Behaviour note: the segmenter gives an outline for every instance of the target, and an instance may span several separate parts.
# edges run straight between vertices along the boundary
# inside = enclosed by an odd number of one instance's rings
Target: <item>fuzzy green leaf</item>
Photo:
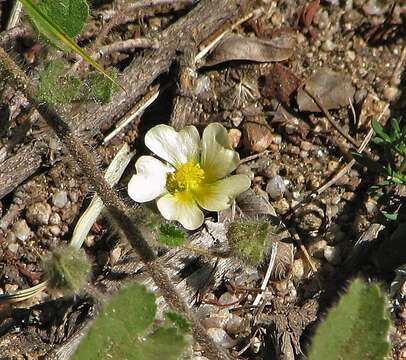
[[[43,36],[56,46],[64,50],[70,50],[82,57],[87,62],[93,66],[98,71],[108,78],[117,85],[125,90],[122,86],[105,71],[102,66],[95,61],[80,47],[73,40],[63,27],[65,25],[58,23],[56,19],[55,19],[42,8],[31,0],[20,0],[23,5],[26,12],[37,29]],[[61,14],[66,10],[58,9]],[[76,26],[71,28],[69,31],[73,31]],[[49,4],[55,1],[53,0],[49,0]]]
[[[134,357],[134,349],[137,339],[151,324],[154,319],[156,311],[155,296],[146,289],[144,285],[134,284],[121,290],[106,304],[93,324],[88,334],[80,344],[71,360],[96,360],[108,358],[108,354],[113,359],[145,359]]]
[[[64,64],[62,60],[58,59],[50,62],[46,68],[41,74],[38,86],[38,91],[37,95],[40,100],[44,100],[50,103],[56,104],[59,103],[68,103],[76,96],[79,90],[81,82],[79,78],[72,76],[64,76]]]
[[[191,324],[185,317],[178,313],[171,311],[167,311],[165,314],[165,318],[169,321],[173,323],[181,332],[187,333],[191,331]]]
[[[109,103],[111,99],[113,93],[118,87],[108,78],[97,73],[93,73],[89,75],[90,90],[92,97],[104,104]],[[115,81],[117,77],[117,72],[113,71],[110,75]]]
[[[30,0],[22,0],[25,10],[36,30],[47,40],[52,44],[62,50],[67,51],[72,47],[67,43],[74,42],[72,38],[78,34],[82,29],[89,15],[89,7],[86,1],[82,0],[43,0],[36,4]]]
[[[44,261],[45,276],[48,282],[48,287],[53,290],[62,291],[69,294],[78,292],[86,283],[86,279],[91,267],[90,263],[83,250],[74,248],[70,246],[54,250],[50,257]]]
[[[81,32],[89,15],[89,6],[85,0],[42,0],[38,5],[40,9],[44,12],[66,32],[70,37],[74,37]],[[35,21],[33,18],[34,23],[35,25]]]
[[[269,223],[264,219],[248,220],[250,219],[243,219],[231,223],[228,229],[227,236],[232,255],[237,258],[253,266],[258,265],[269,248],[272,242],[269,237],[270,229]]]
[[[388,341],[388,335],[390,323],[386,307],[386,298],[377,284],[367,284],[357,278],[352,283],[349,288],[347,293],[341,297],[337,306],[330,310],[326,318],[317,328],[309,354],[309,360],[358,360],[362,359],[371,360],[384,360],[388,354],[390,347]]]
[[[178,328],[172,327],[161,326],[150,336],[143,342],[133,346],[133,355],[132,359],[137,360],[163,360],[161,359],[170,360],[177,360],[182,354],[189,343],[183,333],[179,332]]]
[[[169,246],[179,246],[183,244],[186,240],[186,234],[183,230],[176,226],[171,224],[162,224],[159,229],[159,234],[158,238],[159,242]]]

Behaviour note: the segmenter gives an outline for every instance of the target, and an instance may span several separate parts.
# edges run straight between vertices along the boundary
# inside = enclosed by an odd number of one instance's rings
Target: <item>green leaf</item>
[[[158,238],[159,242],[169,246],[179,246],[183,244],[186,240],[186,234],[183,230],[176,226],[172,224],[161,224],[159,230],[159,234]]]
[[[64,29],[63,24],[59,24],[38,5],[31,0],[20,0],[27,14],[39,32],[52,43],[63,49],[69,49],[77,54],[90,64],[98,71],[124,90],[124,88],[106,73],[102,66],[92,59],[83,49],[79,47]],[[60,9],[61,14],[66,10]],[[51,2],[55,0],[48,0]]]
[[[79,34],[82,30],[90,13],[89,12],[89,6],[85,0],[43,0],[38,3],[38,7],[45,13],[67,33],[70,37],[74,37]],[[34,25],[37,26],[34,19],[33,19]],[[40,22],[39,26],[41,26]]]
[[[356,152],[352,152],[351,154],[356,161],[363,166],[367,167],[369,169],[368,170],[380,173],[386,173],[386,172],[383,166],[382,166],[376,161],[364,154]]]
[[[53,251],[50,257],[44,261],[45,278],[48,280],[48,289],[62,291],[66,294],[72,294],[78,292],[86,283],[86,279],[91,267],[90,263],[82,249],[76,249],[68,245],[67,247],[59,248]]]
[[[97,73],[93,73],[89,75],[90,90],[92,97],[104,104],[110,102],[113,93],[118,87],[109,79]],[[113,71],[110,76],[116,80],[117,76],[117,72]]]
[[[375,132],[379,137],[388,142],[391,142],[391,138],[390,137],[380,123],[376,120],[372,120],[372,127]]]
[[[397,212],[390,212],[384,211],[382,210],[381,212],[385,217],[386,218],[389,220],[393,221],[397,221],[399,216],[399,213]]]
[[[266,219],[260,219],[255,220],[243,219],[230,223],[227,233],[227,237],[231,251],[231,254],[235,257],[253,266],[258,265],[272,244],[269,236],[270,232],[270,226]]]
[[[44,71],[40,74],[40,78],[38,86],[37,95],[38,99],[47,101],[47,102],[55,104],[60,103],[69,103],[76,96],[79,90],[81,83],[79,78],[72,76],[64,76],[64,64],[62,60],[58,59],[50,62]]]
[[[182,354],[189,343],[184,335],[178,331],[178,329],[174,327],[169,327],[161,326],[150,336],[144,342],[137,344],[139,346],[133,346],[133,351],[134,351],[132,359],[143,360],[177,360]]]
[[[138,336],[142,335],[151,324],[154,319],[156,312],[155,296],[146,289],[144,285],[134,284],[119,291],[103,308],[86,336],[79,346],[71,360],[97,360],[107,358],[107,354],[113,354],[117,353],[122,354],[133,348]],[[133,351],[130,351],[128,359],[137,359],[132,356]],[[124,359],[127,357],[115,357],[112,359]]]
[[[400,138],[401,134],[401,131],[399,123],[397,119],[393,118],[392,120],[391,118],[391,127],[393,131],[393,136],[396,140]]]
[[[164,315],[167,320],[171,322],[182,332],[187,333],[191,331],[192,327],[191,328],[191,323],[182,315],[178,313],[171,311],[167,311]]]
[[[308,358],[310,360],[358,360],[362,359],[375,360],[384,360],[389,352],[390,346],[388,342],[388,336],[390,323],[388,313],[386,308],[387,304],[386,298],[377,284],[368,284],[356,278],[352,283],[349,288],[347,293],[341,297],[336,307],[330,310],[325,320],[317,327]]]

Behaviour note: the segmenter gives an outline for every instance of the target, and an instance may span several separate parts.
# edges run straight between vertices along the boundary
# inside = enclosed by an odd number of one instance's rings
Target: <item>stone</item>
[[[227,349],[231,348],[235,346],[237,342],[228,335],[225,330],[224,330],[220,328],[211,328],[207,330],[207,331],[214,341],[216,343],[220,346]]]
[[[266,191],[269,195],[272,200],[276,200],[281,199],[284,195],[286,191],[286,186],[283,179],[280,175],[275,175],[275,176],[271,178],[268,182],[266,187]]]
[[[327,261],[333,265],[337,265],[340,264],[341,260],[341,252],[338,246],[330,246],[326,245],[324,249],[324,257]]]
[[[254,179],[255,175],[254,173],[249,166],[245,164],[241,164],[238,168],[237,167],[236,174],[242,174],[247,175],[250,179],[252,181]]]
[[[242,135],[241,131],[238,129],[233,129],[230,129],[228,133],[228,137],[231,145],[233,149],[235,149],[239,146]]]
[[[49,224],[52,225],[59,225],[61,222],[61,218],[59,214],[55,212],[51,214],[49,220]]]
[[[49,222],[50,217],[52,212],[51,207],[48,203],[41,202],[37,202],[37,203],[32,204],[27,208],[26,215],[27,222],[32,225],[47,225]]]
[[[60,190],[53,194],[52,199],[53,205],[58,208],[64,208],[67,203],[68,199],[68,195],[66,191],[62,190]]]
[[[20,220],[19,220],[14,224],[12,229],[16,236],[18,240],[23,241],[25,241],[29,239],[32,235],[32,233],[29,227],[24,219]]]

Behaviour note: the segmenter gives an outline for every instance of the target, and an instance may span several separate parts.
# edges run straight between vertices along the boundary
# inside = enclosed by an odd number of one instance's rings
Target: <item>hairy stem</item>
[[[10,78],[13,85],[19,90],[24,93],[31,105],[36,108],[66,147],[81,169],[89,182],[102,200],[112,218],[145,264],[146,268],[165,299],[173,308],[182,313],[192,322],[194,338],[200,343],[208,357],[214,360],[227,360],[231,358],[223,349],[219,348],[173,286],[169,277],[155,256],[153,251],[137,227],[131,220],[129,216],[129,210],[125,204],[105,180],[103,175],[98,168],[92,155],[84,145],[76,139],[69,126],[52,106],[46,102],[37,100],[35,96],[35,89],[26,75],[0,46],[0,65]]]

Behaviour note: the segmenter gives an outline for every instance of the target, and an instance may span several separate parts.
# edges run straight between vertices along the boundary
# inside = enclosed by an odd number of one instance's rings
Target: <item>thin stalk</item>
[[[138,228],[131,220],[127,206],[105,180],[97,165],[92,153],[88,151],[82,143],[76,139],[68,124],[63,120],[54,107],[46,102],[37,100],[35,96],[35,89],[26,75],[0,46],[0,66],[6,72],[15,88],[23,92],[30,103],[41,115],[47,123],[51,127],[75,160],[90,184],[99,195],[116,226],[120,228],[127,239],[143,261],[148,272],[161,292],[168,304],[181,313],[192,323],[194,337],[203,348],[207,357],[214,360],[229,360],[230,356],[214,342],[200,322],[174,287],[171,280]]]

